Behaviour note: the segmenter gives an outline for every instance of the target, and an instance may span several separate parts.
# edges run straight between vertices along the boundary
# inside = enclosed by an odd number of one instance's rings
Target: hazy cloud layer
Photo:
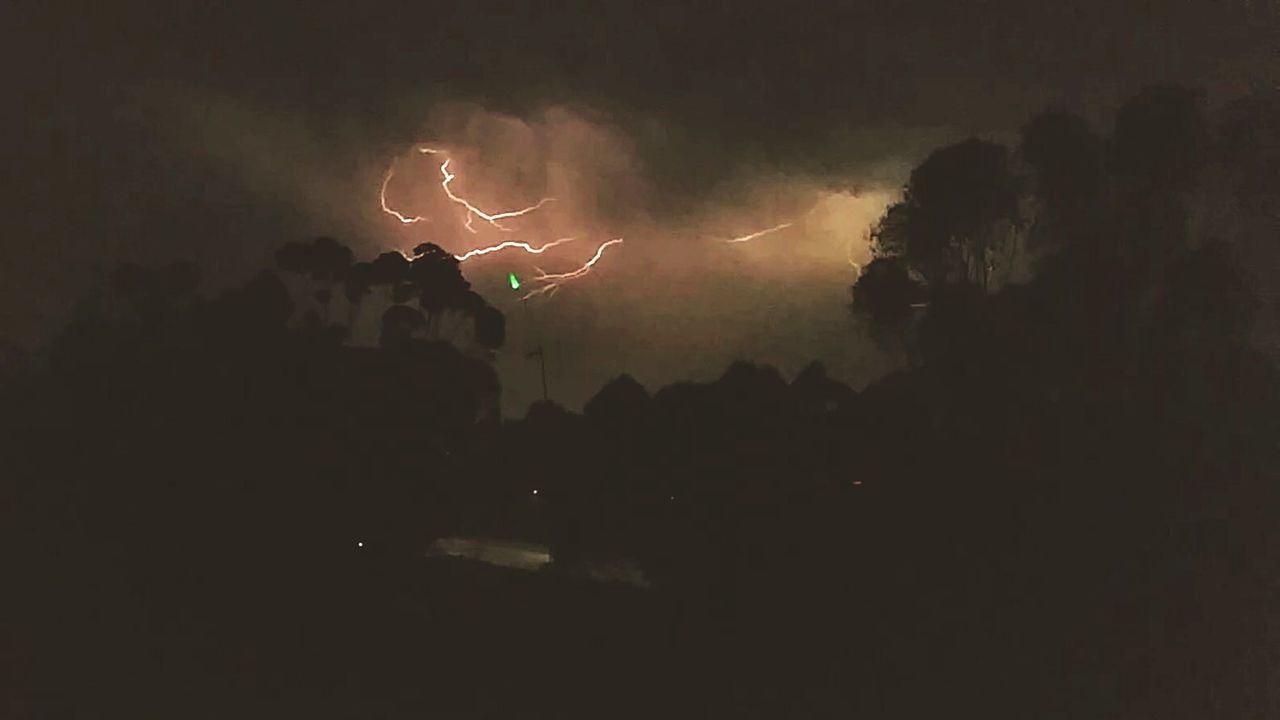
[[[844,307],[862,232],[914,163],[933,146],[974,133],[1005,138],[1033,111],[1051,102],[1077,107],[1100,120],[1142,82],[1195,81],[1222,95],[1264,79],[1271,66],[1257,61],[1272,28],[1230,3],[1141,4],[1094,1],[1058,6],[1011,2],[773,3],[556,2],[290,3],[277,0],[229,7],[200,2],[20,5],[1,42],[18,110],[1,121],[14,146],[6,198],[2,332],[30,348],[49,335],[85,284],[118,261],[193,258],[206,268],[211,289],[243,278],[284,241],[319,233],[337,235],[362,254],[430,239],[455,250],[478,240],[459,227],[457,209],[430,192],[439,170],[412,153],[414,142],[439,142],[457,156],[458,187],[498,207],[555,195],[558,201],[516,229],[531,240],[583,236],[545,257],[548,272],[573,267],[605,236],[627,238],[591,275],[532,308],[547,344],[554,392],[572,405],[614,371],[630,370],[650,384],[715,373],[736,355],[794,367],[818,355],[858,382],[882,363],[853,330]],[[468,263],[467,275],[512,317],[511,347],[501,363],[513,407],[530,399],[520,312],[496,282],[509,266],[531,273],[527,259],[502,254]],[[400,227],[378,211],[377,190],[388,163],[398,158],[394,198],[433,218],[431,223]],[[754,242],[726,248],[723,239],[787,221],[794,226]]]

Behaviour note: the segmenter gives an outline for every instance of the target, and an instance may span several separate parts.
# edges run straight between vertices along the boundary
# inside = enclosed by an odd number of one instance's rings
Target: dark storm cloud
[[[768,3],[564,0],[385,3],[309,2],[206,3],[189,0],[161,4],[132,1],[92,5],[65,3],[33,5],[14,26],[26,86],[65,113],[101,112],[137,85],[203,88],[235,96],[248,104],[263,103],[324,115],[368,117],[405,136],[416,129],[423,108],[441,100],[471,99],[491,110],[521,115],[546,105],[582,103],[626,117],[663,178],[697,188],[712,182],[729,158],[840,175],[881,150],[840,141],[847,133],[873,128],[944,127],[966,132],[1001,129],[1047,100],[1076,104],[1128,91],[1134,83],[1201,74],[1207,62],[1239,43],[1227,6],[1214,2],[1169,3],[1029,3],[1010,0]]]
[[[287,3],[276,1],[253,3],[113,3],[74,12],[43,8],[29,26],[48,41],[41,49],[62,55],[57,67],[36,70],[61,74],[63,83],[127,86],[140,83],[210,88],[251,103],[264,102],[327,115],[364,115],[385,121],[390,132],[410,132],[424,106],[446,99],[471,98],[491,110],[521,115],[548,104],[583,103],[627,117],[671,182],[704,186],[731,157],[839,174],[879,151],[839,142],[853,128],[946,127],[968,132],[1000,129],[1044,101],[1081,102],[1127,90],[1136,82],[1194,75],[1234,40],[1222,3],[1028,3],[1009,0],[789,3],[600,1],[359,3],[337,2]],[[661,132],[645,132],[646,120],[658,121]]]
[[[82,285],[121,260],[197,259],[216,279],[237,279],[264,263],[282,240],[316,232],[359,233],[359,226],[340,208],[343,192],[367,192],[367,176],[423,134],[425,120],[443,103],[465,102],[489,112],[535,119],[548,108],[568,108],[625,138],[644,177],[643,212],[669,218],[702,213],[706,202],[754,192],[758,182],[738,186],[739,178],[794,177],[837,188],[891,187],[931,146],[966,135],[1007,133],[1047,102],[1077,106],[1104,118],[1120,98],[1145,81],[1217,79],[1231,72],[1233,51],[1256,46],[1231,4],[1086,2],[1047,4],[1007,0],[777,3],[624,1],[351,3],[347,2],[157,3],[126,0],[112,3],[27,3],[13,9],[4,31],[4,69],[17,101],[0,130],[14,141],[5,197],[4,296],[1,333],[32,345],[51,332]]]

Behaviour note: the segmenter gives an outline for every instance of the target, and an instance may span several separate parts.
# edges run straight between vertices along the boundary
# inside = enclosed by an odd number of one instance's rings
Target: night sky
[[[0,286],[0,336],[28,350],[38,349],[119,262],[197,261],[209,292],[251,276],[284,241],[335,235],[363,257],[432,240],[456,254],[499,240],[578,238],[539,257],[503,252],[465,263],[467,279],[508,316],[508,343],[499,360],[507,412],[520,412],[537,395],[535,370],[523,354],[538,338],[545,344],[553,398],[576,407],[606,380],[626,370],[651,388],[680,379],[710,379],[735,357],[770,363],[790,375],[817,357],[843,380],[860,386],[890,366],[848,312],[848,288],[868,254],[864,233],[929,149],[972,135],[1010,141],[1027,116],[1051,104],[1079,110],[1104,130],[1117,104],[1145,83],[1180,82],[1203,86],[1212,100],[1236,94],[1275,69],[1275,56],[1239,7],[1223,2],[1085,2],[1046,4],[1002,0],[805,3],[512,2],[298,3],[126,2],[20,4],[5,11],[2,66],[11,101],[0,122],[7,142]],[[557,202],[501,231],[466,232],[459,208],[442,197],[438,163],[413,151],[419,142],[447,149],[455,159],[456,187],[483,208],[518,208],[551,194]],[[505,277],[572,271],[612,237],[624,237],[591,272],[522,310]],[[379,186],[393,160],[398,168],[388,199],[432,220],[405,226],[379,210]],[[723,241],[784,223],[792,226],[747,243]]]

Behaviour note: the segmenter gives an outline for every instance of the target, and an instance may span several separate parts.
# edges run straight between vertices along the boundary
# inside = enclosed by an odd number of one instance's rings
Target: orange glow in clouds
[[[807,258],[846,264],[860,275],[868,253],[869,237],[865,230],[891,198],[883,193],[873,197],[847,193],[819,193],[813,205],[797,217],[794,205],[783,211],[793,216],[791,220],[733,237],[713,231],[703,237],[712,242],[728,244],[745,244],[790,228],[803,228],[804,243],[768,244],[781,258],[803,261]],[[459,175],[457,163],[449,150],[423,145],[413,146],[416,155],[439,156],[439,187],[447,201],[464,209],[460,224],[471,234],[478,235],[488,228],[504,233],[515,232],[508,222],[535,213],[556,199],[547,196],[528,206],[515,209],[483,209],[455,188]],[[585,263],[568,272],[550,273],[535,267],[537,274],[528,280],[529,287],[521,300],[554,295],[561,285],[589,274],[610,247],[623,243],[621,236],[601,243]],[[555,247],[576,240],[575,236],[540,242],[533,240],[503,240],[452,255],[459,263],[507,250],[518,250],[530,255],[541,255]],[[411,225],[431,219],[398,210],[388,202],[388,194],[398,161],[393,159],[382,181],[379,195],[381,210],[403,225]],[[744,214],[740,205],[724,208],[726,214],[719,221],[741,226]],[[563,213],[557,213],[552,221],[563,220]]]

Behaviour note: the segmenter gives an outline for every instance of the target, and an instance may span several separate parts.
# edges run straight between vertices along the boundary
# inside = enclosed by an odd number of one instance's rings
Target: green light
[[[508,272],[508,284],[512,290],[519,290],[521,286],[520,282],[514,272]]]

